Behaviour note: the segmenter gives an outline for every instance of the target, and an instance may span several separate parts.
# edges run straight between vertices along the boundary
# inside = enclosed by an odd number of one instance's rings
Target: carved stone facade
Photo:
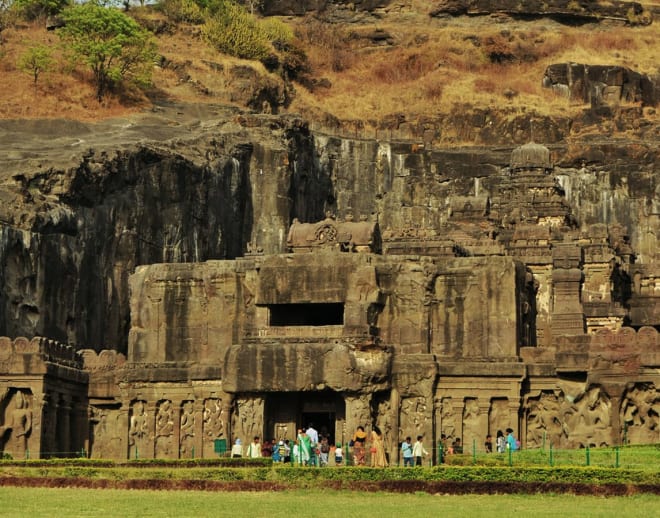
[[[76,351],[45,339],[0,338],[0,425],[3,452],[16,456],[73,455],[84,449],[93,458],[184,458],[216,456],[217,441],[294,438],[298,428],[312,423],[335,443],[348,441],[358,426],[381,428],[391,462],[398,461],[399,443],[407,436],[425,435],[428,448],[443,435],[481,449],[486,435],[511,427],[527,449],[550,443],[557,447],[596,446],[660,441],[660,340],[658,333],[660,300],[654,263],[633,264],[634,253],[619,225],[599,223],[579,229],[545,147],[533,143],[515,150],[510,166],[486,192],[449,200],[449,214],[439,227],[396,228],[369,221],[338,220],[330,215],[320,222],[291,224],[287,253],[267,254],[255,249],[236,259],[184,264],[139,265],[131,277],[131,326],[126,357],[113,351]]]

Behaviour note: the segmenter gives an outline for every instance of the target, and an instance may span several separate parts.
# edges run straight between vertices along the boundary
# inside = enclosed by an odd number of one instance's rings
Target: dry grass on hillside
[[[121,95],[108,95],[101,104],[96,100],[95,89],[91,82],[91,74],[85,70],[71,71],[63,60],[58,37],[54,34],[45,30],[41,24],[32,24],[19,28],[8,28],[1,35],[3,43],[0,47],[0,71],[2,79],[2,89],[0,93],[0,118],[64,118],[82,120],[95,120],[123,115],[142,108],[149,103],[142,92],[135,90],[126,91]],[[54,62],[51,69],[40,74],[36,86],[31,75],[19,69],[17,65],[22,54],[29,48],[39,44],[49,46],[53,51]]]
[[[449,112],[455,105],[467,103],[477,107],[507,107],[532,110],[542,113],[566,114],[584,108],[557,97],[540,85],[544,71],[549,64],[572,61],[584,63],[622,65],[643,73],[659,74],[657,58],[660,53],[660,36],[657,24],[646,27],[609,26],[569,27],[547,20],[524,22],[501,17],[462,18],[433,21],[420,14],[360,25],[340,26],[321,22],[310,17],[286,19],[296,30],[298,41],[308,56],[314,79],[327,78],[332,86],[309,91],[299,85],[291,110],[309,114],[330,114],[340,119],[374,121],[398,113],[430,115]],[[35,88],[29,75],[17,69],[18,58],[32,42],[45,43],[56,48],[60,38],[36,25],[2,31],[0,49],[0,69],[3,87],[0,91],[0,118],[62,117],[87,120],[119,116],[145,108],[155,97],[190,102],[229,102],[227,83],[229,65],[248,64],[266,75],[263,65],[222,56],[202,42],[197,26],[181,26],[173,33],[159,35],[159,52],[169,65],[154,68],[154,86],[148,95],[133,91],[97,102],[86,70],[70,71],[61,63],[41,76]],[[388,42],[380,41],[373,34],[388,34]]]
[[[383,26],[377,27],[391,34],[396,43],[393,47],[375,47],[344,28],[342,38],[335,27],[315,23],[300,24],[301,39],[309,45],[308,54],[316,70],[331,81],[333,87],[311,98],[304,96],[303,102],[316,103],[341,118],[372,119],[395,112],[420,113],[448,112],[456,104],[469,103],[476,106],[497,106],[526,107],[542,113],[568,112],[578,107],[542,88],[541,83],[544,71],[550,64],[573,61],[582,63],[622,65],[644,73],[658,73],[657,56],[660,52],[657,26],[641,28],[614,27],[610,30],[598,30],[561,26],[555,23],[486,23],[476,20],[474,28],[464,25],[436,27],[418,24]]]

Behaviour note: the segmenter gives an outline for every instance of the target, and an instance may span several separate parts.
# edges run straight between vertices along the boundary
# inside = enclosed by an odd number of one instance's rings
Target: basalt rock
[[[538,17],[552,17],[562,22],[578,24],[592,22],[598,23],[602,20],[615,20],[634,25],[647,25],[653,22],[653,13],[645,9],[640,3],[634,2],[614,1],[605,3],[584,1],[567,2],[563,1],[532,1],[520,2],[512,0],[443,0],[435,5],[429,14],[433,17],[451,15],[486,15],[494,13],[501,13],[513,16]]]
[[[74,455],[84,448],[92,457],[210,457],[224,451],[229,441],[257,436],[294,439],[298,427],[311,421],[337,441],[346,442],[357,425],[379,426],[393,459],[403,436],[422,434],[435,445],[443,434],[470,444],[500,429],[513,428],[525,446],[536,447],[544,437],[557,447],[619,444],[624,440],[649,443],[657,436],[660,294],[657,289],[660,212],[657,146],[653,140],[627,140],[602,137],[578,140],[560,129],[550,143],[504,144],[489,126],[506,118],[494,110],[461,114],[465,127],[446,129],[471,135],[472,147],[452,148],[439,139],[352,139],[315,131],[297,116],[249,115],[221,108],[176,106],[145,116],[93,125],[66,123],[3,123],[0,223],[0,332],[9,336],[49,336],[49,340],[1,339],[0,350],[2,449],[8,454]]]
[[[660,100],[660,77],[650,77],[620,66],[594,65],[587,65],[574,63],[552,64],[546,69],[543,79],[543,86],[568,99],[590,104],[594,107],[599,107],[603,105],[614,106],[625,103],[638,103],[644,106],[656,106]]]

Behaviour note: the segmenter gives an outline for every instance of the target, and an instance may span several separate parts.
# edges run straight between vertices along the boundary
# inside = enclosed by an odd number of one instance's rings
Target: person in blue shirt
[[[404,467],[413,467],[414,458],[413,455],[413,447],[411,443],[411,438],[409,435],[402,444],[401,449],[404,463]]]
[[[511,428],[507,428],[506,431],[507,435],[506,440],[507,445],[507,449],[511,451],[516,451],[518,448],[518,444],[513,433],[513,431]]]

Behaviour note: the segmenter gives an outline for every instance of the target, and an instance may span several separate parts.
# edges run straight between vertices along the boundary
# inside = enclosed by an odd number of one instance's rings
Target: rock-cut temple
[[[0,435],[3,452],[16,458],[84,454],[97,459],[216,457],[218,440],[293,439],[298,428],[312,422],[335,442],[347,442],[358,425],[381,428],[390,457],[396,461],[400,442],[407,436],[425,435],[427,445],[436,444],[442,435],[481,447],[486,436],[511,427],[525,449],[548,443],[562,448],[660,442],[660,283],[657,269],[633,260],[636,253],[621,226],[601,224],[576,227],[570,204],[555,177],[547,148],[531,143],[514,150],[510,163],[488,195],[453,196],[442,229],[383,229],[377,219],[327,216],[323,221],[290,223],[286,253],[270,255],[251,250],[233,260],[139,266],[131,277],[131,325],[127,352],[78,350],[45,338],[0,338]],[[648,217],[657,229],[660,211],[651,207]]]

